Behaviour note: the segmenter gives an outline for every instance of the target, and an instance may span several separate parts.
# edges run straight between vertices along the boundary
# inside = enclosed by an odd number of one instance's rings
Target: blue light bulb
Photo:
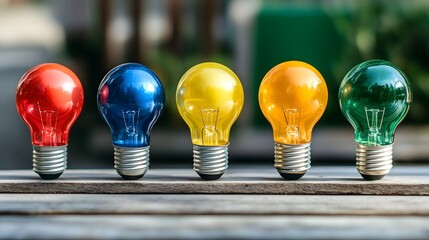
[[[149,149],[151,129],[161,114],[165,104],[165,95],[163,87],[159,79],[153,71],[143,65],[135,63],[125,63],[114,68],[106,74],[99,86],[97,96],[97,102],[98,108],[103,118],[109,126],[112,133],[114,150],[115,168],[119,174],[125,179],[139,179],[146,173],[149,166]]]

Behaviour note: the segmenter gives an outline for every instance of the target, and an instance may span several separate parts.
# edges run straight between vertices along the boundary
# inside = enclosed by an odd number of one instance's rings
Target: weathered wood
[[[0,194],[0,215],[5,214],[27,215],[44,214],[146,214],[157,215],[350,215],[363,215],[370,216],[374,215],[393,216],[429,216],[429,196],[349,196],[303,195],[240,195],[236,194],[230,195],[208,195],[200,194],[196,195],[180,194],[147,194],[141,195],[131,194],[112,194],[108,195],[88,194],[6,194]]]
[[[364,181],[353,167],[314,167],[299,181],[284,181],[271,166],[230,168],[222,179],[217,181],[203,181],[190,169],[150,170],[143,179],[136,181],[124,181],[113,170],[67,170],[59,180],[43,181],[34,173],[28,170],[18,171],[0,171],[0,235],[0,239],[22,238],[41,239],[256,239],[347,239],[429,239],[429,167],[424,166],[410,167],[395,167],[384,180],[373,182]],[[130,194],[126,193],[153,193],[149,194]]]
[[[209,216],[115,216],[103,215],[99,216],[28,216],[24,217],[6,216],[0,217],[0,238],[5,239],[133,239],[428,239],[429,235],[428,217],[372,217],[362,216],[358,217],[328,216]]]
[[[379,181],[364,181],[353,166],[345,167],[314,167],[301,179],[297,181],[286,181],[280,177],[273,167],[269,166],[263,167],[237,167],[230,169],[219,181],[203,181],[190,169],[171,169],[167,170],[151,169],[141,180],[133,181],[123,181],[114,170],[67,170],[59,180],[48,181],[40,179],[36,174],[29,170],[0,171],[0,193],[153,193],[190,194],[195,193],[216,194],[315,194],[344,195],[348,194],[359,195],[429,195],[429,167],[425,166],[410,167],[400,166],[394,167],[389,175]]]

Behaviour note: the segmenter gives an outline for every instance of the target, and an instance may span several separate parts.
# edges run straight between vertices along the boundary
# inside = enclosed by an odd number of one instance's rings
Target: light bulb
[[[101,115],[110,128],[112,136],[114,151],[114,166],[119,175],[128,180],[133,180],[141,178],[147,172],[149,165],[149,154],[150,134],[153,126],[162,113],[165,103],[165,96],[164,89],[159,79],[155,73],[148,68],[140,64],[134,63],[125,63],[114,68],[107,73],[100,83],[97,96],[97,104]]]
[[[272,127],[275,144],[275,166],[282,177],[289,180],[295,180],[301,178],[311,166],[310,145],[313,127],[322,116],[327,105],[328,95],[327,87],[323,77],[315,68],[306,63],[298,61],[289,61],[279,64],[274,67],[264,76],[259,89],[259,105],[264,115],[270,123]]]
[[[342,112],[353,127],[355,131],[355,140],[357,144],[356,155],[356,163],[357,169],[364,179],[369,180],[377,180],[381,179],[389,172],[392,167],[392,149],[394,138],[394,133],[398,125],[403,119],[408,111],[412,98],[412,94],[409,81],[405,75],[396,67],[389,62],[382,60],[371,60],[362,63],[356,66],[347,73],[342,82],[339,91],[339,101]]]
[[[17,110],[24,121],[30,129],[33,148],[33,170],[40,175],[41,179],[56,179],[65,171],[67,164],[67,148],[69,133],[70,129],[80,114],[83,106],[84,96],[83,90],[80,82],[77,76],[69,69],[64,66],[53,63],[48,63],[36,66],[27,71],[20,80],[17,87],[16,100]]]
[[[188,70],[182,77],[177,87],[176,94],[176,101],[179,112],[182,117],[188,125],[190,129],[193,146],[194,160],[194,170],[199,174],[201,178],[208,180],[214,180],[220,178],[224,173],[228,166],[228,149],[230,129],[232,125],[238,117],[242,109],[244,101],[244,92],[240,81],[234,72],[225,66],[218,63],[211,62],[207,62],[196,65]]]

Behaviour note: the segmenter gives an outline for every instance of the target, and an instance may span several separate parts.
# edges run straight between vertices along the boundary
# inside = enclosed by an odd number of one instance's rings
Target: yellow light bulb
[[[199,64],[189,69],[182,77],[177,87],[176,94],[176,103],[180,114],[189,127],[194,148],[194,170],[204,179],[212,180],[220,178],[228,167],[228,149],[230,129],[232,125],[238,117],[242,109],[244,101],[244,92],[240,81],[234,72],[222,64],[211,62]]]
[[[327,87],[323,77],[315,68],[306,63],[298,61],[289,61],[280,64],[274,67],[266,74],[261,83],[259,90],[259,105],[264,115],[272,126],[275,145],[275,166],[282,177],[289,180],[296,180],[303,176],[310,167],[310,146],[312,131],[314,126],[323,114],[327,105],[328,95]]]

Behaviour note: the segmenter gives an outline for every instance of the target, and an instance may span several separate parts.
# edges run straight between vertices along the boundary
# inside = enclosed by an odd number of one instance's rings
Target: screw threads
[[[63,173],[67,166],[67,145],[61,146],[33,146],[33,171],[39,174],[42,178],[47,179],[55,179],[59,177]]]
[[[274,151],[275,157],[275,162],[274,166],[283,177],[290,180],[297,179],[303,176],[308,169],[311,168],[311,152],[310,143],[304,144],[293,145],[287,144],[275,143]],[[290,174],[294,176],[286,176]]]
[[[125,179],[129,180],[133,180],[141,178],[147,171],[149,167],[149,146],[145,147],[139,147],[133,148],[114,146],[114,166],[119,175],[120,175]]]
[[[365,179],[370,180],[377,180],[382,178],[389,172],[392,167],[393,159],[393,144],[389,145],[379,146],[369,146],[357,144],[356,153],[356,167],[359,172]]]
[[[203,178],[208,177],[205,175],[219,176],[210,180],[220,178],[225,171],[228,167],[228,145],[222,146],[205,146],[193,145],[193,152],[194,162],[193,167],[196,172]]]

